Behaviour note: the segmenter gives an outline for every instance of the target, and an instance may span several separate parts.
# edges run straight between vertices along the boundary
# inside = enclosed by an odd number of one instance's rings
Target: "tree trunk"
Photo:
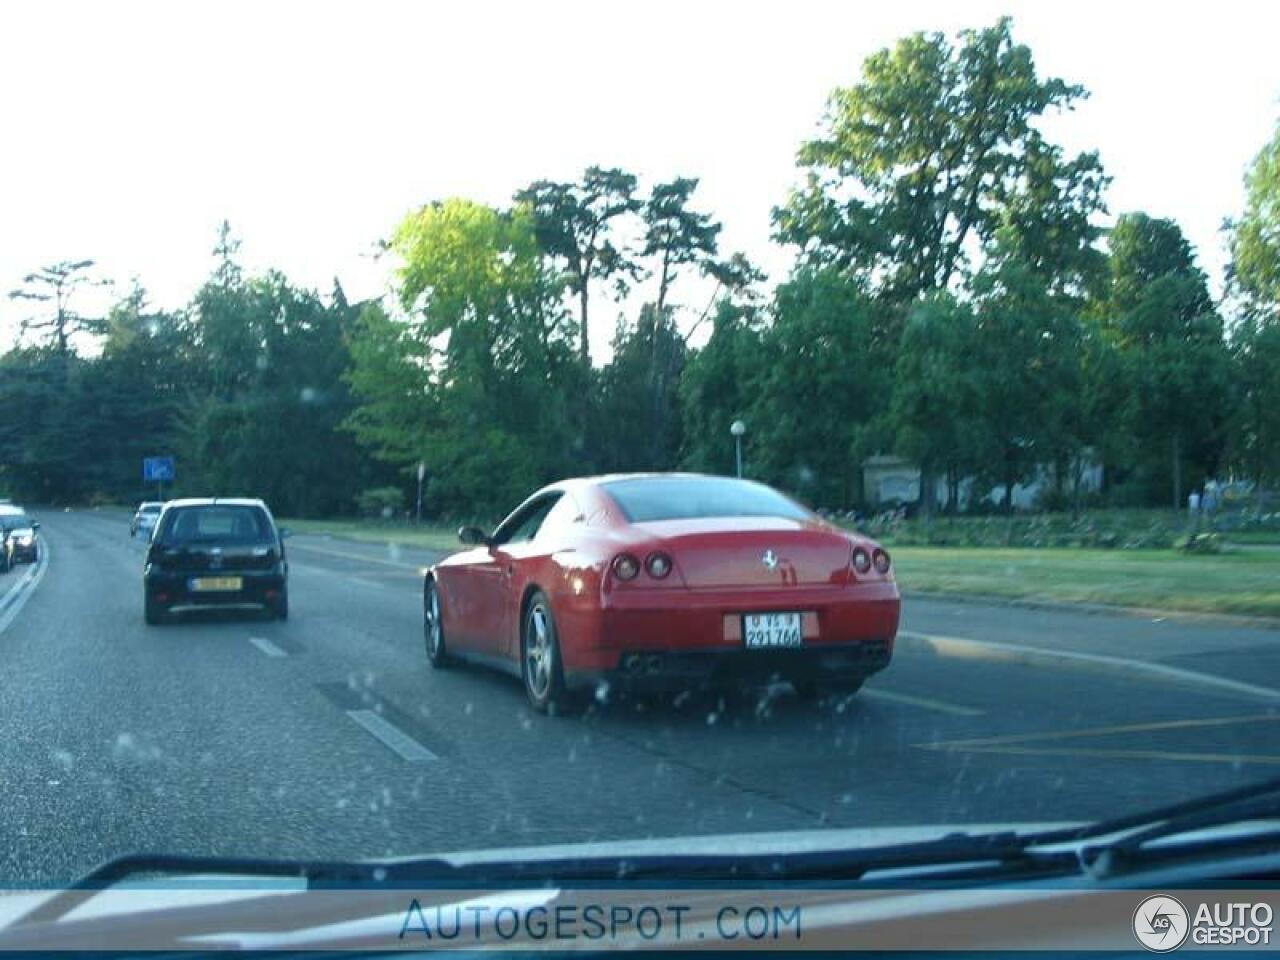
[[[589,370],[591,365],[591,358],[589,344],[588,303],[589,296],[586,284],[584,281],[579,294],[580,308],[580,359],[584,369]]]
[[[1172,475],[1173,485],[1173,509],[1180,512],[1183,506],[1182,495],[1181,452],[1180,435],[1175,432],[1172,438],[1172,461],[1173,471]]]
[[[1083,458],[1078,455],[1072,460],[1072,482],[1073,486],[1072,495],[1072,518],[1075,522],[1079,519],[1083,469]]]
[[[925,522],[926,540],[932,531],[935,503],[934,472],[930,465],[922,463],[920,470],[920,491],[921,507]]]

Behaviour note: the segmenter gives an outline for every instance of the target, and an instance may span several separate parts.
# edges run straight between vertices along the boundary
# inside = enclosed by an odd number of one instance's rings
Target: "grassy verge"
[[[1213,556],[1194,556],[1163,550],[1120,552],[1114,550],[899,547],[893,551],[899,580],[904,589],[1044,600],[1146,607],[1161,609],[1280,617],[1280,555],[1267,551],[1242,551]]]
[[[279,524],[298,534],[329,535],[367,542],[387,543],[433,550],[452,551],[461,549],[457,536],[457,529],[426,525],[410,525],[383,523],[363,520],[326,520],[282,519]]]

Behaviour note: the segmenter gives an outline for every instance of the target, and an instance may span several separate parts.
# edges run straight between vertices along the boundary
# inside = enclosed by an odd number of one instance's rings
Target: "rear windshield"
[[[797,504],[771,488],[747,481],[716,477],[654,477],[612,481],[602,486],[615,499],[628,520],[634,523],[679,519],[748,516],[778,517],[804,520],[811,515]]]
[[[167,543],[207,541],[228,542],[260,542],[274,539],[270,522],[264,511],[256,507],[232,505],[211,505],[174,508],[167,512],[158,539]]]
[[[17,513],[0,514],[0,528],[9,530],[29,528],[31,524],[30,520],[25,514]]]

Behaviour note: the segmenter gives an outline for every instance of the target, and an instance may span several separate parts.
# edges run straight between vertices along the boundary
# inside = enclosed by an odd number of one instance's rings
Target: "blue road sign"
[[[143,458],[143,479],[147,482],[172,482],[175,478],[175,460],[172,456],[157,457]]]

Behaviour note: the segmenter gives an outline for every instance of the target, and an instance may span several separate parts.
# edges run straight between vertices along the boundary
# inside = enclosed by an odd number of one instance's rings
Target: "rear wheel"
[[[283,621],[287,621],[289,616],[289,607],[288,592],[287,588],[283,588],[272,607],[272,612],[276,619]]]
[[[5,548],[0,548],[0,573],[5,573],[9,571],[12,565],[11,559],[9,554]]]
[[[568,712],[574,704],[565,684],[557,629],[549,600],[543,592],[539,591],[531,596],[526,606],[523,620],[521,650],[522,672],[526,693],[531,704],[538,711],[551,714]]]
[[[450,662],[446,649],[438,590],[434,578],[427,580],[424,590],[424,640],[428,660],[434,668],[441,668],[448,666]]]
[[[800,699],[813,701],[828,696],[850,696],[857,693],[866,681],[864,677],[850,679],[830,678],[805,678],[793,679],[791,683]]]
[[[150,594],[144,594],[144,616],[145,622],[149,625],[156,625],[162,623],[166,617],[167,611],[165,607],[154,600]]]

